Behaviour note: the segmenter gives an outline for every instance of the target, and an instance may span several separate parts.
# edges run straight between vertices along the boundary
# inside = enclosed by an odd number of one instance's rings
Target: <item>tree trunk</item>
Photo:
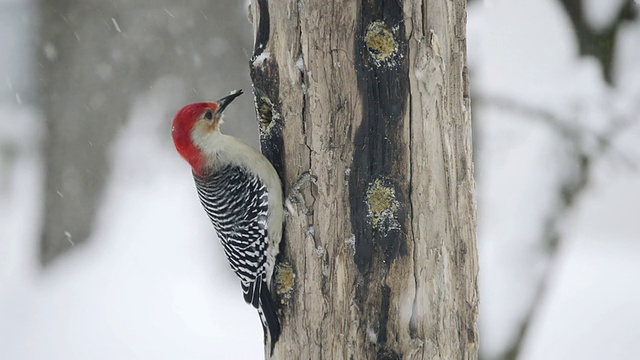
[[[475,198],[472,157],[469,91],[467,80],[464,0],[347,1],[343,0],[253,1],[251,15],[256,35],[251,72],[261,128],[261,147],[279,171],[287,189],[307,169],[318,177],[317,183],[306,196],[314,215],[292,214],[287,221],[281,261],[275,279],[283,333],[272,357],[280,359],[477,359],[478,336],[476,323],[478,306]]]

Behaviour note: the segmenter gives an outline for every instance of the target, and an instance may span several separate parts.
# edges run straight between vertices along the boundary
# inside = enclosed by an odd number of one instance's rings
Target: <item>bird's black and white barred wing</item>
[[[199,197],[204,208],[215,228],[231,267],[241,280],[245,300],[258,309],[260,294],[265,276],[268,240],[267,227],[268,205],[268,193],[266,185],[256,176],[240,166],[229,165],[219,169],[206,177],[194,176]]]
[[[212,223],[222,244],[231,267],[240,279],[245,300],[258,310],[265,333],[265,342],[269,332],[272,351],[280,335],[280,325],[277,316],[277,310],[266,283],[267,252],[269,243],[267,227],[268,213],[268,189],[262,180],[241,166],[227,165],[205,177],[194,174],[197,191],[202,204]]]

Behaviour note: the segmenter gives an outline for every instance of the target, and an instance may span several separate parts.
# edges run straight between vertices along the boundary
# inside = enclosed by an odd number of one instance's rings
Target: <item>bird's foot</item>
[[[313,214],[313,210],[307,206],[305,199],[301,192],[302,187],[306,184],[310,182],[314,184],[317,182],[317,176],[313,175],[308,171],[303,172],[291,187],[285,201],[285,206],[286,212],[289,216],[295,212],[295,208],[294,204],[297,204],[304,215],[309,216]]]

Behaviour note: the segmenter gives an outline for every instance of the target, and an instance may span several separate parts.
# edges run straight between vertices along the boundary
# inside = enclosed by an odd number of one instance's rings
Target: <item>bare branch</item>
[[[631,111],[629,116],[612,116],[609,128],[597,135],[588,130],[571,124],[578,122],[515,100],[499,97],[484,98],[480,97],[474,99],[476,105],[494,107],[521,115],[524,120],[540,121],[551,128],[569,145],[572,162],[578,170],[572,173],[568,173],[558,185],[558,207],[548,214],[544,224],[544,230],[540,243],[548,257],[549,263],[542,274],[533,297],[532,305],[521,321],[517,337],[500,358],[504,360],[515,360],[519,356],[533,320],[537,317],[544,302],[550,280],[555,273],[560,245],[562,241],[561,226],[563,221],[572,210],[580,197],[588,187],[593,179],[592,172],[595,163],[605,156],[615,151],[613,145],[616,137],[638,123],[637,111]],[[590,149],[584,145],[589,138],[595,139],[597,145],[594,149]]]

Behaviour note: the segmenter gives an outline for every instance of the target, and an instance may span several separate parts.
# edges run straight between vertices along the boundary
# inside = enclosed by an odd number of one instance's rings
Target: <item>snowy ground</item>
[[[95,224],[95,234],[87,246],[81,247],[42,274],[35,263],[42,181],[38,144],[43,130],[38,112],[11,94],[0,101],[0,267],[0,359],[20,360],[59,359],[253,359],[262,358],[262,331],[255,310],[245,305],[233,276],[215,276],[222,268],[219,244],[212,240],[210,226],[199,205],[188,169],[175,153],[168,137],[168,122],[157,121],[166,110],[161,107],[163,94],[151,93],[141,97],[129,125],[113,147],[114,172]],[[640,281],[636,280],[640,271],[640,189],[637,169],[606,161],[595,166],[595,180],[566,223],[564,245],[541,313],[524,348],[523,359],[637,359],[636,341],[640,338]],[[548,191],[562,173],[565,162],[560,141],[545,125],[499,110],[473,108],[481,120],[479,133],[481,137],[478,194],[480,228],[481,346],[488,355],[499,351],[514,335],[518,320],[532,292],[531,282],[540,271],[541,260],[531,254],[539,228],[535,225],[554,202]],[[512,98],[565,115],[581,107],[593,121],[584,125],[597,130],[603,126],[601,114],[613,108],[624,114],[638,97],[640,82],[639,25],[627,27],[621,42],[619,85],[614,91],[603,84],[594,61],[577,57],[575,44],[566,19],[553,0],[493,1],[469,9],[469,51],[475,78],[482,94]],[[635,127],[617,141],[618,151],[640,162],[639,129]],[[593,0],[600,10],[591,12],[595,21],[605,22],[608,8]]]

